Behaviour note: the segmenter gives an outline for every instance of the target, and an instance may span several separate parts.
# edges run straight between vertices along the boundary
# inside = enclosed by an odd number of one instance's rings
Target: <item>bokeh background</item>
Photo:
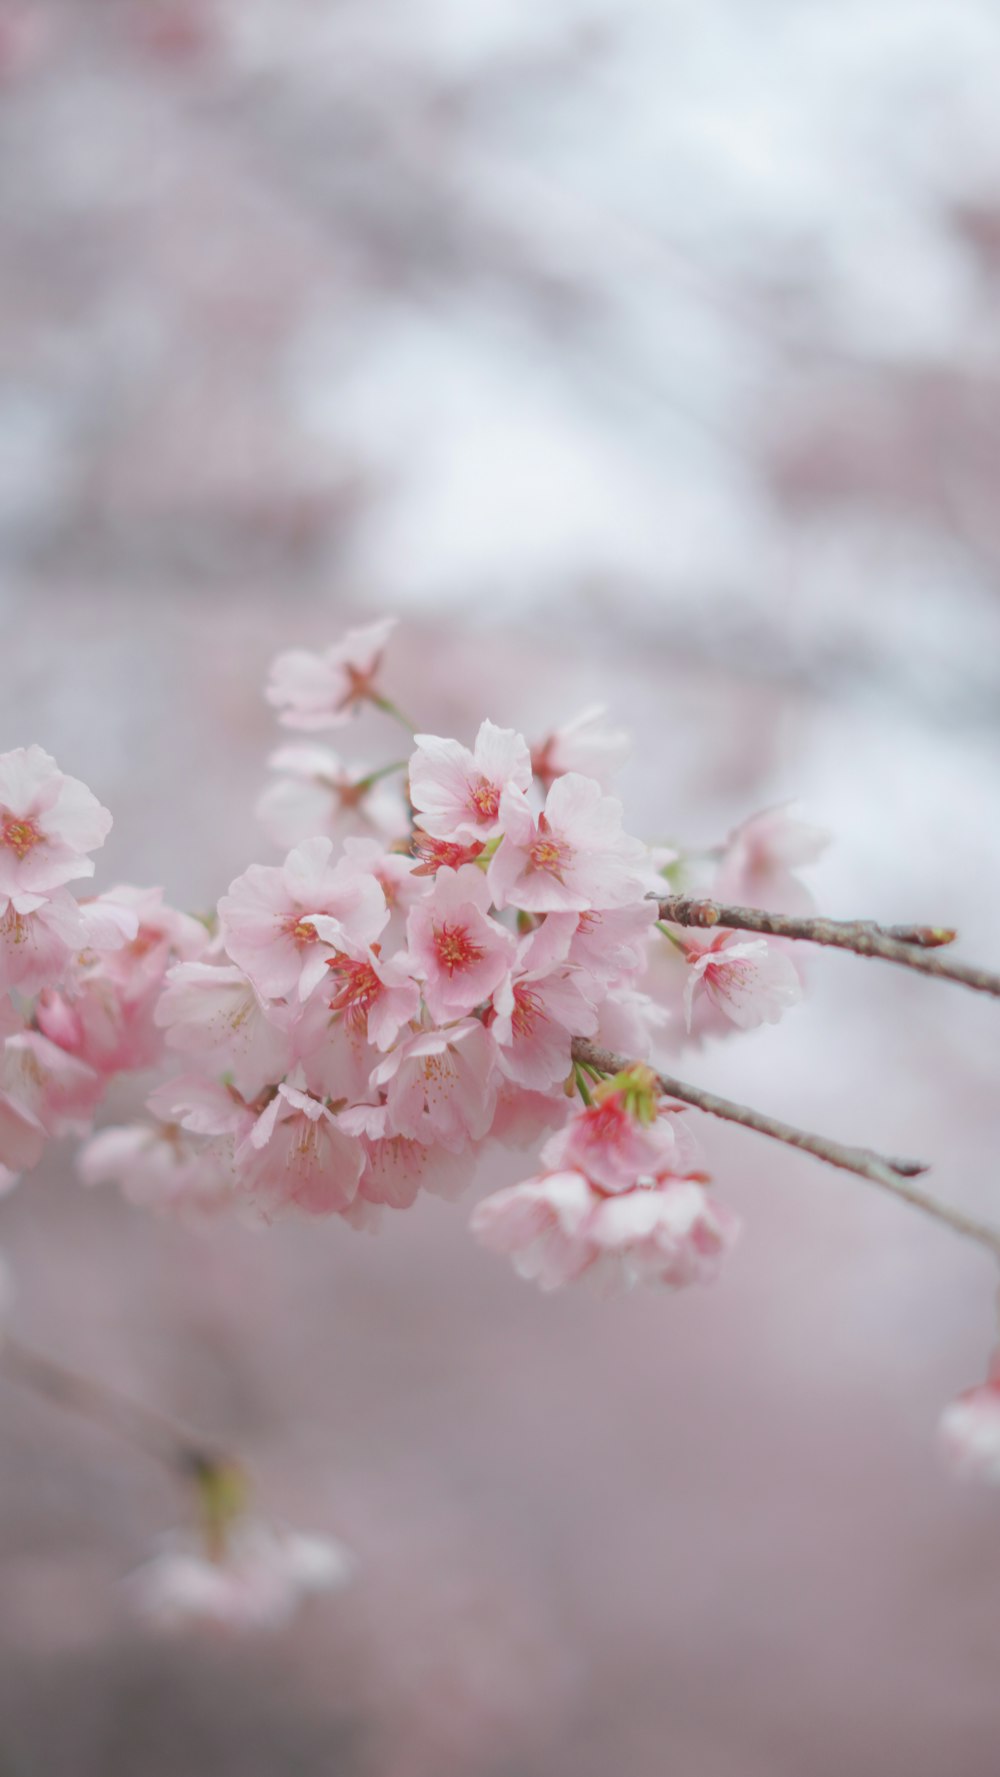
[[[1000,869],[1000,14],[991,0],[4,0],[0,8],[0,747],[41,741],[116,813],[97,879],[161,882],[180,906],[204,906],[266,845],[251,818],[274,730],[259,689],[276,648],[333,641],[350,620],[399,612],[390,683],[423,726],[469,738],[483,712],[534,734],[598,696],[636,735],[622,787],[632,830],[706,844],[751,810],[789,797],[836,838],[812,885],[829,913],[958,923],[965,954],[1000,966],[995,920]],[[81,1188],[62,1149],[0,1207],[0,1244],[15,1267],[23,1336],[220,1435],[249,1459],[269,1508],[360,1552],[358,1584],[261,1642],[159,1641],[134,1626],[119,1582],[185,1509],[165,1478],[101,1434],[3,1386],[0,1440],[0,1774],[19,1777],[836,1777],[847,1768],[894,1777],[994,1777],[1000,1728],[1000,1504],[944,1475],[933,1442],[940,1406],[981,1373],[995,1334],[995,1276],[982,1254],[858,1183],[735,1132],[703,1131],[721,1192],[746,1218],[745,1240],[714,1290],[601,1304],[580,1292],[542,1298],[467,1238],[465,1209],[427,1201],[369,1240],[339,1226],[191,1234]],[[856,959],[816,956],[809,1001],[777,1028],[690,1058],[688,1074],[823,1131],[929,1157],[941,1196],[997,1217],[996,1007]],[[359,749],[388,758],[394,742],[366,726]]]

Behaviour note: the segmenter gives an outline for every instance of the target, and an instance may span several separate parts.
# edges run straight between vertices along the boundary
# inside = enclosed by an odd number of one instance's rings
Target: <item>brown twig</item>
[[[848,1171],[875,1184],[951,1227],[954,1231],[984,1246],[1000,1259],[1000,1230],[981,1224],[933,1198],[908,1181],[927,1170],[923,1163],[883,1156],[871,1150],[839,1143],[795,1126],[662,1073],[656,1075],[658,1086],[666,1096],[805,1152],[837,1168]],[[571,1046],[574,1060],[605,1075],[613,1075],[635,1065],[627,1059],[577,1037]]]
[[[949,928],[900,926],[882,927],[869,921],[837,921],[824,918],[782,915],[747,907],[726,905],[707,900],[677,896],[659,900],[659,917],[667,923],[699,929],[740,930],[815,943],[893,962],[934,978],[951,981],[1000,998],[1000,975],[935,953],[952,942],[956,934]]]

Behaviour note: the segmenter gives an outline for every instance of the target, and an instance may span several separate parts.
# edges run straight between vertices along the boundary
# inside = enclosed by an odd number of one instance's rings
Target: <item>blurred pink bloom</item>
[[[330,1216],[348,1207],[356,1195],[365,1159],[360,1143],[341,1129],[335,1117],[318,1098],[283,1082],[235,1154],[240,1187],[265,1222],[292,1211],[309,1216]]]
[[[220,931],[227,953],[252,980],[259,993],[267,1000],[290,997],[307,998],[324,975],[328,953],[308,915],[323,914],[337,921],[346,942],[373,944],[390,917],[380,883],[348,856],[332,866],[333,841],[315,836],[292,850],[281,867],[252,865],[231,883],[227,894],[219,902]]]
[[[795,874],[796,869],[816,862],[829,843],[829,833],[792,817],[786,804],[756,813],[732,831],[727,840],[711,884],[711,896],[730,905],[746,905],[787,913],[808,912],[813,905],[812,896]]]
[[[87,1133],[95,1110],[105,1092],[106,1082],[101,1075],[35,1030],[25,1030],[6,1039],[0,1058],[0,1090],[35,1121],[49,1137]],[[9,1156],[1,1155],[9,1165]]]
[[[963,1392],[944,1410],[939,1423],[939,1435],[947,1460],[954,1471],[963,1477],[1000,1484],[1000,1361],[994,1359],[987,1381]]]
[[[19,894],[7,899],[0,897],[0,991],[13,988],[29,994],[56,983],[74,950],[81,948],[85,941],[79,905],[68,889],[58,888],[48,896]]]
[[[521,735],[484,720],[479,729],[473,753],[455,740],[424,734],[417,735],[409,772],[410,796],[421,828],[434,838],[460,842],[485,841],[501,832],[500,808],[503,795],[511,788],[525,793],[531,785],[531,767],[528,746]]]
[[[45,893],[74,879],[93,875],[94,865],[86,854],[102,846],[113,820],[84,783],[61,772],[54,759],[37,745],[0,754],[0,899],[16,895]]]
[[[386,1134],[406,1136],[429,1146],[439,1144],[458,1154],[472,1141],[478,1141],[488,1133],[492,1120],[498,1084],[495,1043],[478,1020],[469,1020],[442,1030],[425,1030],[403,1040],[372,1074],[372,1085],[384,1088],[387,1095]]]
[[[176,964],[168,972],[155,1011],[155,1023],[165,1031],[167,1045],[197,1059],[204,1066],[229,1075],[245,1097],[253,1097],[265,1087],[283,1078],[291,1063],[291,1047],[284,1008],[265,1008],[247,976],[237,966],[192,962]]]
[[[622,806],[616,799],[604,796],[598,783],[572,772],[555,780],[548,793],[544,811],[535,821],[526,797],[516,789],[505,791],[500,814],[501,845],[489,865],[488,880],[497,907],[513,906],[535,912],[616,908],[642,899],[644,890],[638,868],[645,855],[645,847],[622,831]]]
[[[445,865],[438,872],[428,893],[410,909],[407,926],[409,968],[423,982],[423,997],[431,1017],[440,1022],[462,1017],[487,1000],[508,972],[516,944],[511,934],[488,914],[493,901],[485,877],[477,866],[468,864],[456,871]]]
[[[355,1560],[344,1546],[332,1540],[280,1529],[259,1520],[244,1519],[228,1531],[226,1551],[220,1560],[210,1560],[193,1540],[181,1539],[131,1576],[128,1585],[136,1609],[160,1630],[177,1631],[197,1624],[228,1631],[255,1631],[282,1628],[308,1594],[341,1589],[352,1579]]]
[[[531,749],[532,771],[546,789],[556,778],[569,772],[577,772],[598,782],[602,789],[608,789],[615,774],[627,758],[632,747],[627,732],[604,727],[606,706],[597,704],[589,706],[568,722],[553,731],[537,746]]]
[[[379,835],[386,840],[403,837],[408,829],[405,805],[398,786],[381,777],[370,783],[370,768],[356,763],[346,767],[332,751],[315,743],[282,747],[271,755],[268,764],[280,776],[262,792],[255,811],[268,837],[283,849],[294,846],[311,837],[321,835],[337,837]]]
[[[493,1194],[478,1204],[471,1221],[472,1234],[492,1250],[511,1256],[518,1274],[549,1290],[585,1276],[607,1294],[647,1282],[675,1288],[715,1279],[722,1258],[737,1236],[738,1222],[727,1210],[713,1204],[700,1182],[677,1178],[609,1197],[595,1188],[581,1172],[567,1169],[536,1177]]]
[[[380,697],[375,682],[388,638],[398,620],[391,618],[349,631],[340,643],[321,653],[297,649],[280,654],[273,663],[266,697],[279,711],[279,720],[287,726],[307,730],[334,728],[346,724],[361,703]]]
[[[232,1140],[205,1140],[171,1121],[107,1127],[90,1138],[79,1151],[77,1165],[84,1184],[115,1183],[129,1202],[159,1213],[169,1213],[187,1221],[199,1221],[235,1207],[237,1201]]]
[[[740,1029],[752,1029],[763,1023],[777,1022],[786,1010],[802,1001],[802,984],[794,964],[784,949],[762,937],[752,938],[721,931],[703,950],[689,942],[687,949],[689,967],[685,987],[684,1004],[686,1024],[690,1031],[695,995],[703,992],[715,1008]]]

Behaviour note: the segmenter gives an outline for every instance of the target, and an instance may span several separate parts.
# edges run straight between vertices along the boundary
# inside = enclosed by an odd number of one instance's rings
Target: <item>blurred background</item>
[[[423,727],[469,739],[483,713],[536,734],[599,697],[636,737],[621,787],[632,831],[704,845],[752,810],[790,797],[836,841],[811,883],[827,913],[958,924],[963,954],[1000,967],[994,915],[1000,874],[1000,12],[985,0],[153,0],[0,0],[0,748],[40,741],[116,814],[96,880],[160,882],[179,906],[202,907],[267,846],[251,818],[274,728],[260,686],[278,647],[333,642],[350,621],[398,612],[388,685]],[[721,1193],[746,1219],[745,1239],[714,1290],[599,1304],[581,1291],[543,1298],[467,1238],[465,1210],[428,1200],[369,1240],[342,1228],[185,1232],[79,1186],[65,1146],[0,1207],[24,1337],[215,1433],[246,1456],[274,1513],[351,1543],[363,1563],[356,1586],[260,1642],[160,1641],[134,1626],[119,1583],[185,1506],[141,1457],[2,1384],[0,1456],[0,1775],[37,1777],[837,1777],[847,1767],[891,1777],[993,1777],[1000,1721],[1000,1505],[943,1474],[933,1434],[944,1401],[981,1376],[995,1333],[995,1279],[985,1257],[865,1186],[736,1132],[703,1130]],[[997,1007],[849,957],[815,957],[810,998],[779,1027],[689,1057],[688,1075],[824,1132],[930,1158],[942,1197],[997,1218]],[[399,743],[366,725],[358,751],[389,758]]]

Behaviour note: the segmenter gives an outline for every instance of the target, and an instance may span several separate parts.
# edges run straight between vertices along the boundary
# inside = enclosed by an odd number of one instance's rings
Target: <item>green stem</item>
[[[375,706],[396,720],[412,734],[416,732],[415,726],[393,701],[380,694],[369,692],[369,699]]]

